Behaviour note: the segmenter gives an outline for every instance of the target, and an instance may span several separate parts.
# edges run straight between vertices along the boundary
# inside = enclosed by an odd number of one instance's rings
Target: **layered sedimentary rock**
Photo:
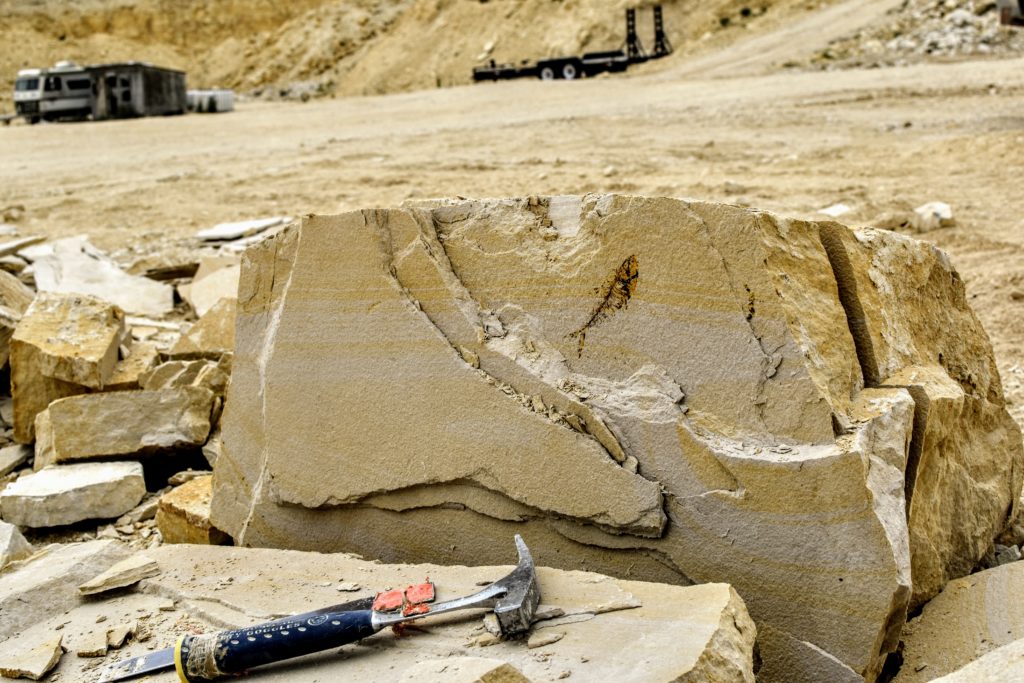
[[[165,543],[184,543],[210,545],[218,545],[226,543],[230,540],[223,532],[211,525],[210,513],[212,477],[207,475],[198,477],[161,496],[156,517],[157,525]]]
[[[940,251],[896,234],[791,220],[734,207],[665,199],[589,196],[477,202],[438,202],[402,209],[310,218],[246,252],[239,289],[234,368],[214,480],[213,522],[243,544],[353,551],[390,561],[496,562],[501,540],[523,532],[541,563],[673,583],[728,581],[742,594],[756,620],[773,631],[773,649],[812,675],[823,666],[872,680],[895,645],[908,607],[975,563],[1014,511],[1021,490],[1021,434],[1006,412],[989,342],[969,307],[959,278]]]

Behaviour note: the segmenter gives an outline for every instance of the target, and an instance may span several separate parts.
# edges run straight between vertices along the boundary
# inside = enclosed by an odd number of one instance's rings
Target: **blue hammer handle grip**
[[[179,640],[175,653],[175,664],[181,681],[187,683],[212,680],[229,675],[241,673],[255,667],[342,646],[362,639],[376,632],[372,619],[373,612],[369,609],[334,612],[319,611],[236,630],[196,636],[185,636]]]

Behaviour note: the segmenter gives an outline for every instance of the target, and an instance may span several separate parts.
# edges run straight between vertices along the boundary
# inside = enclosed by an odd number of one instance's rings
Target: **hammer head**
[[[529,631],[537,607],[540,601],[540,591],[532,555],[520,535],[516,535],[515,540],[519,558],[517,567],[512,573],[495,583],[490,587],[504,590],[504,595],[495,602],[494,612],[503,636],[510,637],[520,636]]]

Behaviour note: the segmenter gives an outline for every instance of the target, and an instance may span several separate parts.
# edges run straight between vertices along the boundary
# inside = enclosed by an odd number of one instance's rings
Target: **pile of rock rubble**
[[[998,4],[991,0],[906,0],[882,19],[834,41],[812,59],[812,64],[821,68],[839,68],[901,65],[932,56],[981,55],[1018,55],[1024,46],[1024,30],[1000,25]]]
[[[209,523],[211,469],[219,450],[219,421],[231,370],[240,251],[250,242],[283,227],[285,218],[218,225],[197,235],[190,258],[148,269],[144,274],[131,274],[82,237],[53,241],[14,235],[0,246],[0,359],[4,372],[0,416],[4,428],[0,458],[0,566],[31,553],[32,547],[21,532],[40,543],[49,540],[119,539],[134,547],[155,547],[162,542],[222,543],[230,539]]]

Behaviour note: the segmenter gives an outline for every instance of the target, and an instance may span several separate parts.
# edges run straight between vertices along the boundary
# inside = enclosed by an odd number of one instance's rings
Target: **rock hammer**
[[[518,553],[518,565],[512,573],[469,596],[433,604],[433,584],[427,583],[401,591],[391,591],[353,602],[241,629],[209,634],[182,636],[174,647],[118,662],[107,667],[100,679],[100,683],[110,683],[134,678],[174,667],[183,683],[212,680],[242,673],[255,667],[338,647],[361,640],[387,627],[460,610],[479,608],[492,608],[503,637],[515,638],[528,632],[540,599],[540,590],[532,556],[523,539],[517,534],[515,540]]]

